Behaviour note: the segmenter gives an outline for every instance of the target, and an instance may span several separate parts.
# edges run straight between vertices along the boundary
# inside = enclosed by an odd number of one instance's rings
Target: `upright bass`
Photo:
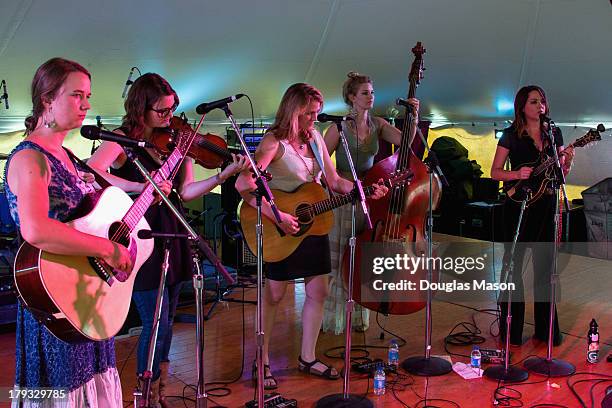
[[[426,220],[429,203],[429,176],[427,167],[414,153],[411,147],[410,135],[414,134],[417,124],[416,118],[411,109],[406,108],[400,146],[393,155],[375,164],[366,174],[364,183],[371,183],[381,178],[385,179],[395,172],[408,171],[414,175],[411,183],[391,189],[388,195],[381,199],[368,201],[373,229],[365,231],[357,237],[356,246],[354,283],[353,287],[354,301],[372,310],[387,314],[409,314],[422,309],[425,305],[426,294],[418,291],[409,292],[403,291],[389,291],[384,295],[373,294],[371,286],[372,280],[380,278],[373,274],[372,268],[362,267],[361,262],[365,252],[370,248],[381,249],[392,244],[400,244],[408,256],[423,256],[426,252]],[[417,87],[423,77],[423,55],[425,51],[420,41],[412,50],[415,57],[410,71],[408,98],[415,97]],[[426,267],[422,267],[414,271],[395,272],[392,277],[388,275],[382,275],[385,282],[408,280],[416,282],[426,278]],[[440,202],[442,186],[435,173],[432,188],[434,208]],[[345,285],[348,284],[349,258],[347,247],[343,259],[343,274]],[[362,289],[367,289],[367,294]]]

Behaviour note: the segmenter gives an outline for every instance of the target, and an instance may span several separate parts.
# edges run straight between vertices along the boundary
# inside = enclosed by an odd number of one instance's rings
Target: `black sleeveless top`
[[[166,286],[173,286],[183,281],[190,280],[192,276],[193,264],[189,243],[185,240],[173,238],[170,242],[170,249],[169,266],[166,281]],[[136,277],[134,287],[135,291],[153,290],[158,288],[161,275],[161,268],[163,261],[163,240],[155,239],[154,251],[140,269]],[[164,203],[151,205],[145,214],[145,218],[149,224],[153,232],[172,233],[185,233],[184,229]],[[117,169],[110,168],[112,174],[130,181],[144,182],[144,178],[133,163],[128,158],[123,166]],[[162,167],[143,149],[138,148],[132,150],[146,169],[150,172]],[[185,210],[178,195],[173,191],[169,196],[170,200],[183,215]],[[173,189],[178,188],[179,181],[177,176],[173,182]],[[121,128],[126,134],[125,129]]]

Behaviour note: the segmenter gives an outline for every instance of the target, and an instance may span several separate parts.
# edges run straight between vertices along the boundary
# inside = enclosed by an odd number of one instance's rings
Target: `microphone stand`
[[[452,370],[452,366],[447,360],[437,357],[431,357],[432,307],[432,292],[429,284],[427,292],[426,307],[426,320],[425,335],[424,356],[416,356],[408,358],[402,362],[402,368],[412,374],[422,376],[435,376],[447,374]],[[433,255],[433,194],[434,172],[438,174],[443,184],[448,187],[448,183],[441,170],[439,164],[436,154],[430,150],[427,141],[422,134],[416,129],[429,156],[423,161],[426,163],[429,176],[429,202],[427,226],[427,256],[430,260]],[[433,267],[432,262],[428,262],[427,279],[430,283],[433,279]],[[411,121],[413,120],[413,116],[411,116]]]
[[[526,381],[529,375],[527,371],[518,367],[509,365],[510,355],[510,337],[512,314],[511,310],[512,296],[512,290],[508,290],[507,301],[505,352],[504,365],[496,365],[488,367],[484,372],[483,375],[492,379],[511,382],[521,382]],[[505,276],[505,283],[513,282],[513,274],[515,266],[514,259],[515,251],[519,236],[522,224],[522,220],[529,196],[527,194],[522,202],[517,225],[514,236],[510,252],[508,265]]]
[[[552,149],[555,161],[555,177],[553,179],[553,184],[555,191],[555,212],[553,244],[553,260],[552,269],[550,275],[550,295],[549,324],[547,348],[547,355],[545,359],[538,357],[530,357],[524,363],[524,367],[528,370],[533,372],[551,377],[569,376],[575,372],[575,366],[568,362],[558,359],[552,357],[554,326],[555,308],[556,286],[558,278],[558,262],[559,230],[561,222],[559,211],[560,209],[560,192],[565,184],[565,177],[561,167],[552,129],[554,126],[554,121],[549,121],[549,125],[546,132]],[[564,189],[565,203],[568,214],[569,212],[569,206]]]
[[[256,254],[257,258],[257,278],[256,323],[256,347],[257,385],[256,407],[260,408],[264,408],[264,377],[263,354],[264,339],[263,322],[262,297],[263,293],[263,235],[262,212],[262,198],[266,199],[270,205],[277,222],[280,223],[280,215],[275,203],[273,195],[267,183],[266,178],[258,168],[248,149],[242,134],[236,122],[230,109],[229,104],[225,104],[221,109],[224,111],[240,143],[245,155],[249,161],[255,177],[257,189],[252,194],[256,197],[257,220],[256,228],[257,246]]]
[[[196,301],[196,369],[197,373],[196,404],[197,408],[207,408],[207,396],[205,388],[204,355],[204,325],[203,300],[204,278],[201,272],[200,260],[199,253],[201,253],[214,264],[230,283],[234,283],[234,279],[225,270],[218,259],[214,254],[211,249],[196,232],[178,210],[165,195],[133,152],[129,149],[124,149],[129,159],[156,191],[164,203],[170,210],[185,229],[191,238],[194,247],[193,256],[193,260],[196,270],[193,276],[193,283]]]
[[[349,241],[350,260],[349,265],[348,288],[346,303],[345,322],[345,348],[344,359],[343,390],[343,394],[330,394],[318,400],[316,404],[317,408],[339,407],[362,408],[370,408],[374,405],[366,396],[353,394],[349,394],[350,387],[349,383],[351,366],[350,361],[352,338],[351,340],[352,322],[352,314],[354,309],[353,286],[355,260],[356,234],[356,201],[360,200],[368,224],[371,229],[371,221],[367,209],[367,205],[361,182],[358,178],[350,152],[348,143],[344,133],[340,122],[335,122],[344,148],[352,175],[355,182],[355,190],[356,194],[353,195],[351,205],[351,234]]]
[[[166,278],[169,265],[169,256],[170,252],[169,245],[170,238],[165,238],[163,246],[164,255],[161,270],[160,281],[158,291],[154,316],[154,321],[150,338],[147,361],[147,368],[142,374],[142,387],[138,383],[134,393],[134,408],[151,407],[150,395],[151,385],[153,374],[153,368],[159,325],[159,321],[161,317],[161,311],[163,303]]]

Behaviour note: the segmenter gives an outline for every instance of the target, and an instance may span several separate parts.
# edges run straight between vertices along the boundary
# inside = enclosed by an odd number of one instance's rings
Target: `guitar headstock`
[[[391,188],[403,186],[408,183],[414,178],[414,174],[411,169],[408,168],[404,170],[399,170],[389,174],[389,178],[385,181],[385,185],[389,188]]]
[[[419,41],[412,49],[415,58],[412,64],[409,76],[409,82],[412,84],[418,85],[423,77],[423,71],[425,70],[423,62],[423,55],[426,51],[421,42]]]
[[[588,131],[585,135],[581,137],[572,143],[572,146],[577,147],[582,147],[587,145],[593,142],[601,140],[601,136],[600,132],[604,132],[605,128],[603,124],[599,124],[596,129],[592,129]]]

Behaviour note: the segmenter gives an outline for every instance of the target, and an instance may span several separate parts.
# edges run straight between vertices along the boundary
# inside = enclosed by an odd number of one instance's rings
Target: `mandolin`
[[[555,159],[543,153],[540,158],[535,162],[529,163],[524,166],[533,168],[531,175],[528,179],[515,181],[514,182],[504,183],[504,189],[508,198],[516,202],[520,203],[527,197],[527,207],[538,200],[550,186],[551,183],[554,179],[554,170]],[[592,129],[583,136],[571,143],[568,147],[583,147],[597,141],[601,140],[601,132],[605,131],[603,124],[599,124],[595,130]]]

